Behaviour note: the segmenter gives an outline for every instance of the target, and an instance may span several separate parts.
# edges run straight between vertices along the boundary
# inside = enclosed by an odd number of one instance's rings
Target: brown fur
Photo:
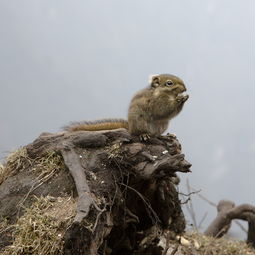
[[[186,87],[181,79],[173,75],[165,74],[153,76],[150,82],[150,86],[138,92],[133,98],[130,105],[129,110],[128,119],[129,127],[129,131],[131,134],[140,135],[147,134],[153,136],[159,136],[167,129],[169,121],[174,117],[181,111],[184,104],[188,97],[181,94],[182,92],[186,91]],[[167,81],[171,81],[171,85],[166,85]]]
[[[128,129],[128,124],[126,120],[118,119],[104,119],[102,120],[89,121],[79,122],[75,122],[70,125],[66,127],[64,127],[64,130],[69,131],[92,131],[109,130],[121,128],[125,128]]]
[[[127,128],[132,135],[140,135],[159,136],[167,129],[169,121],[179,113],[182,109],[184,104],[188,98],[188,95],[183,95],[182,92],[187,91],[183,81],[176,76],[168,74],[161,74],[152,76],[149,87],[138,92],[131,101],[128,114],[128,121],[121,119],[106,119],[89,122],[89,121],[72,123],[70,126],[65,127],[65,130],[70,131],[91,131],[108,130],[120,128]]]

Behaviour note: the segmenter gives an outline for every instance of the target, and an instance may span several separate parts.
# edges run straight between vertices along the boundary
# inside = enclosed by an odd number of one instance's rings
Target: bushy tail
[[[128,129],[128,123],[126,120],[122,119],[102,119],[100,120],[89,121],[75,122],[71,122],[70,125],[63,127],[63,130],[71,132],[74,131],[92,131],[109,130],[121,128],[125,128]]]

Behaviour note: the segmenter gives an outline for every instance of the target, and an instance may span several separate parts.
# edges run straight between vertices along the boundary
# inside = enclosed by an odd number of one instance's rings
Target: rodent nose
[[[182,92],[183,92],[187,91],[186,86],[184,84],[180,84],[183,86],[181,86],[182,88]]]

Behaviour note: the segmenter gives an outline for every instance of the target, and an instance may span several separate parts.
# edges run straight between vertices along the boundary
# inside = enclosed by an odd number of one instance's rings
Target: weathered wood
[[[243,204],[238,206],[235,206],[234,202],[226,200],[221,200],[218,205],[217,207],[218,211],[218,214],[214,221],[211,223],[205,232],[206,235],[209,235],[215,237],[220,237],[224,235],[228,231],[230,227],[231,221],[235,219],[239,219],[244,220],[248,222],[248,230],[247,243],[250,243],[254,248],[255,246],[255,207],[251,205],[247,204]]]
[[[184,155],[182,154],[181,154],[173,156],[169,155],[165,156],[158,160],[155,160],[151,162],[144,162],[146,161],[140,162],[136,167],[135,165],[135,169],[139,175],[146,179],[147,178],[151,178],[154,176],[160,176],[164,175],[169,176],[174,173],[177,172],[190,172],[190,170],[191,164],[185,160],[184,159]]]
[[[90,207],[93,203],[93,198],[92,200],[90,189],[87,182],[85,173],[83,168],[80,163],[78,156],[72,148],[68,148],[60,150],[64,159],[64,161],[70,172],[74,180],[76,187],[77,192],[78,194],[77,209],[77,213],[75,219],[74,217],[74,222],[81,222],[83,218],[87,217],[88,213],[89,213]]]
[[[217,237],[221,237],[227,232],[231,225],[231,219],[226,217],[227,215],[235,206],[234,202],[227,200],[221,200],[218,204],[217,209],[218,213],[217,216],[212,222],[209,226],[204,233],[207,235]]]
[[[30,156],[33,158],[37,157],[48,151],[59,151],[68,144],[71,146],[76,146],[82,148],[92,148],[105,146],[107,140],[114,139],[120,141],[129,141],[130,137],[129,133],[124,129],[115,129],[117,130],[91,131],[69,132],[63,132],[54,134],[50,133],[43,133],[32,143],[26,146],[27,149]]]
[[[181,234],[185,229],[185,221],[182,211],[176,187],[177,171],[186,173],[190,171],[191,164],[185,160],[184,156],[181,152],[181,147],[177,139],[173,137],[158,139],[154,138],[142,143],[138,137],[132,136],[124,129],[91,132],[87,131],[71,132],[66,132],[55,134],[44,133],[32,143],[26,146],[28,154],[31,159],[38,159],[52,150],[62,156],[66,167],[62,173],[72,177],[73,184],[69,187],[62,183],[60,187],[75,195],[77,200],[77,210],[72,224],[64,236],[64,254],[107,254],[108,250],[112,254],[147,254],[148,250],[160,252],[161,248],[157,247],[158,234],[170,230],[177,234]],[[46,191],[50,186],[52,182],[42,184],[41,188]],[[31,196],[35,193],[31,192]]]

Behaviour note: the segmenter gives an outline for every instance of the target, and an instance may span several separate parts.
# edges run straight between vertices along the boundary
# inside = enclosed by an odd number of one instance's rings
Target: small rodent
[[[121,119],[106,119],[89,122],[76,122],[64,128],[67,131],[92,131],[107,130],[121,128],[125,128],[133,135],[138,135],[142,137],[159,136],[168,128],[169,121],[179,113],[182,109],[189,96],[182,93],[186,91],[186,88],[184,82],[176,76],[169,74],[160,74],[151,76],[148,87],[138,92],[131,101],[128,112],[128,121]]]

